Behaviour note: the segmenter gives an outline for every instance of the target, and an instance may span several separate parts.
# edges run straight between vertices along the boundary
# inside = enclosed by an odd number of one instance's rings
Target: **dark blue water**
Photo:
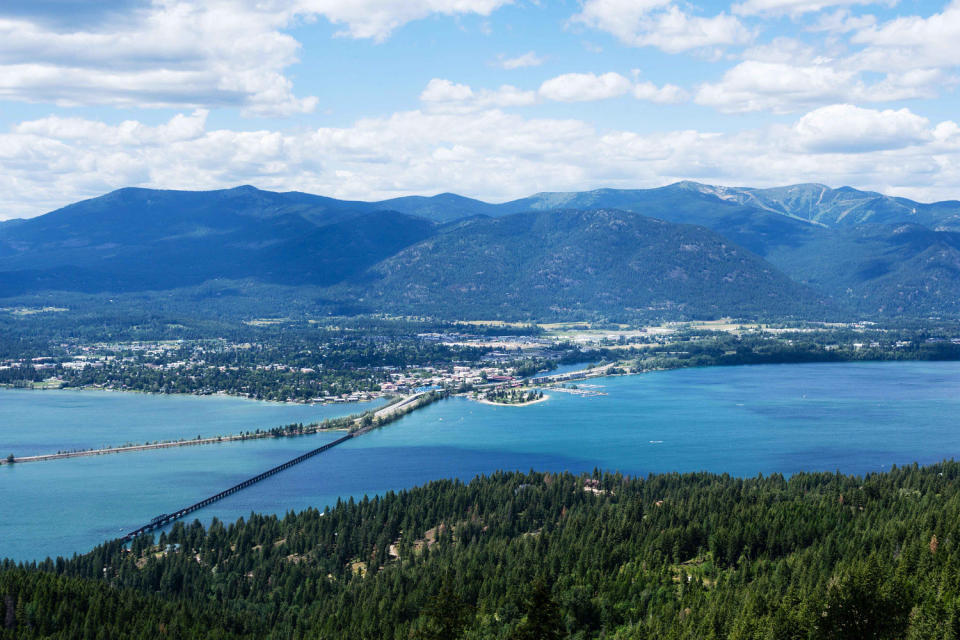
[[[960,455],[960,363],[874,363],[693,369],[590,381],[608,395],[585,398],[551,392],[548,402],[522,407],[494,407],[456,398],[431,405],[384,428],[347,443],[196,513],[201,520],[232,520],[253,511],[279,513],[335,503],[337,499],[409,487],[442,477],[468,478],[500,469],[589,471],[596,467],[640,475],[652,472],[709,470],[742,476],[820,470],[860,473],[889,469],[892,464],[928,463]],[[0,489],[5,513],[17,516],[0,518],[0,554],[26,560],[79,551],[135,527],[159,513],[189,504],[336,436],[321,435],[303,438],[236,443],[31,464],[0,468]]]

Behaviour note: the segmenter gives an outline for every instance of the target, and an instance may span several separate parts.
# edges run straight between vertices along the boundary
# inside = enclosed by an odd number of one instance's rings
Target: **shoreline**
[[[352,431],[355,427],[315,428],[300,432],[277,435],[265,430],[259,433],[235,434],[188,440],[172,440],[154,443],[133,444],[50,454],[41,454],[15,458],[14,463],[41,461],[155,449],[281,437],[294,437],[314,435],[318,433]],[[892,362],[957,362],[952,360],[934,361],[918,359],[897,361],[893,360],[878,359],[874,360],[851,360],[820,362],[800,362],[713,364],[694,366],[658,367],[639,371],[610,373],[609,369],[624,366],[620,361],[596,368],[567,372],[561,375],[577,374],[581,371],[596,371],[594,375],[588,374],[574,380],[548,382],[531,388],[547,390],[568,382],[572,383],[595,378],[637,376],[650,373],[686,369],[701,369],[725,367],[813,364],[860,364]],[[354,425],[358,425],[363,416],[368,415],[393,421],[396,410],[406,409],[406,405],[424,393],[411,396],[393,398],[380,407],[367,409],[359,414],[351,414],[354,418]],[[172,394],[134,390],[124,390],[81,387],[67,387],[68,391],[111,391],[119,393],[141,393],[147,395],[195,396],[199,397],[216,396],[261,402],[273,402],[279,404],[311,404],[282,401],[258,400],[224,393],[206,394]],[[457,395],[471,401],[492,406],[519,407],[536,404],[549,400],[551,396],[545,393],[542,398],[522,403],[502,403],[472,397],[467,393]],[[65,388],[37,389],[0,385],[0,390],[6,388],[30,391],[57,391]],[[324,404],[320,406],[357,404],[374,400],[359,400],[350,402]],[[0,466],[11,465],[6,459],[0,459]],[[403,415],[420,407],[413,407],[402,412]],[[364,432],[372,427],[363,427]]]
[[[57,453],[15,457],[12,462],[0,458],[0,466],[32,462],[39,462],[81,457],[85,457],[168,448],[205,445],[272,438],[288,438],[309,436],[330,432],[364,433],[374,427],[361,427],[363,419],[368,416],[382,421],[378,426],[386,424],[420,407],[411,405],[425,394],[421,393],[410,396],[395,397],[381,407],[367,410],[359,414],[352,414],[331,419],[350,421],[348,426],[338,426],[322,427],[323,422],[311,424],[299,431],[274,433],[269,430],[250,433],[243,433],[186,440],[171,440],[152,443],[130,444],[112,447],[104,447]]]
[[[49,454],[40,454],[27,456],[15,457],[12,464],[5,459],[0,459],[0,465],[13,465],[32,462],[39,462],[81,457],[88,457],[102,455],[189,446],[195,446],[274,438],[283,438],[309,436],[329,432],[349,432],[351,428],[339,427],[331,427],[296,433],[277,435],[267,432],[244,434],[237,434],[188,440],[175,440],[152,443],[146,443],[97,448]]]
[[[71,391],[78,392],[109,392],[123,394],[140,394],[149,396],[190,397],[206,398],[211,397],[218,397],[250,401],[261,403],[270,403],[284,405],[315,406],[325,406],[348,405],[371,402],[382,399],[391,397],[390,394],[373,398],[339,402],[313,402],[290,400],[275,400],[251,398],[245,395],[233,394],[221,391],[209,393],[176,392],[172,393],[131,389],[119,389],[91,386],[80,386],[22,387],[6,383],[0,384],[0,389],[43,392]]]
[[[607,373],[604,369],[627,366],[621,361],[598,366],[591,369],[583,369],[554,374],[547,372],[532,375],[527,381],[540,377],[562,376],[600,370],[594,375],[588,373],[581,378],[543,383],[536,388],[548,388],[552,385],[564,382],[575,383],[579,380],[603,377],[613,377],[635,375],[671,370],[723,367],[763,366],[782,365],[874,363],[893,362],[956,362],[960,359],[894,358],[858,358],[761,362],[712,363],[693,365],[664,366],[627,373]],[[283,405],[324,406],[348,405],[371,402],[385,398],[391,398],[389,394],[367,399],[339,402],[313,402],[293,400],[281,400],[259,399],[243,395],[219,391],[207,393],[189,392],[170,393],[135,389],[120,389],[92,386],[74,386],[24,387],[9,383],[0,383],[0,390],[47,391],[107,392],[141,394],[153,396],[200,397],[222,397],[264,403],[271,403]],[[515,406],[497,403],[490,404],[502,406]]]
[[[542,398],[522,403],[501,403],[483,399],[467,397],[469,400],[483,404],[494,406],[513,407],[523,407],[540,403],[545,402],[550,399],[551,396],[544,394]]]

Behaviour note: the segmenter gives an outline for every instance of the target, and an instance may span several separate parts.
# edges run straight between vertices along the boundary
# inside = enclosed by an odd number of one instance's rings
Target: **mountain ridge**
[[[127,188],[66,206],[39,217],[0,222],[0,297],[54,290],[100,292],[173,289],[215,280],[253,279],[265,283],[330,287],[390,306],[391,299],[357,288],[376,281],[377,267],[424,241],[464,243],[458,228],[487,229],[482,220],[498,220],[531,213],[541,227],[558,211],[616,211],[704,229],[766,261],[766,266],[856,314],[960,314],[960,202],[922,203],[844,187],[836,190],[817,183],[768,188],[723,187],[683,181],[652,189],[600,189],[583,192],[546,192],[496,205],[451,193],[393,198],[377,202],[349,201],[293,191],[278,193],[244,185],[230,189],[197,192]],[[599,261],[619,246],[615,230],[608,229],[605,240],[589,239]],[[613,296],[618,274],[610,269],[607,282],[595,281],[591,286],[615,297],[630,298],[623,290]],[[704,304],[685,307],[714,308],[706,299],[723,300],[728,292],[703,290]],[[516,233],[530,236],[532,255],[544,249],[527,229],[516,227]],[[579,290],[585,299],[610,310],[588,287]],[[471,275],[448,264],[469,289]],[[676,294],[671,281],[660,278],[661,291]],[[477,237],[471,250],[481,256],[483,240]],[[570,310],[585,311],[583,304],[568,300]],[[511,302],[519,309],[524,306],[516,295]]]
[[[139,193],[160,195],[167,194],[220,196],[225,199],[235,195],[254,195],[263,199],[286,200],[285,212],[298,208],[313,213],[324,211],[334,213],[381,210],[389,210],[427,218],[437,222],[451,222],[456,216],[487,215],[496,216],[530,210],[590,208],[584,205],[591,201],[599,208],[612,208],[616,205],[603,198],[629,199],[673,191],[692,191],[742,205],[752,200],[757,208],[815,223],[824,215],[799,216],[794,209],[798,206],[810,206],[810,190],[819,190],[818,202],[827,194],[831,212],[837,202],[859,207],[866,216],[858,221],[865,222],[878,215],[875,209],[883,207],[886,216],[892,215],[886,210],[901,211],[905,215],[916,215],[915,211],[932,211],[931,216],[939,214],[960,231],[960,200],[949,200],[926,203],[846,186],[832,188],[822,183],[806,183],[764,188],[711,185],[688,180],[682,180],[664,186],[641,189],[600,188],[591,190],[563,192],[542,192],[496,204],[450,192],[429,196],[417,195],[403,196],[376,201],[345,200],[298,191],[275,192],[244,184],[230,188],[205,191],[167,190],[138,187],[124,187],[100,196],[79,201],[33,218],[18,218],[0,221],[0,225],[31,220],[93,204],[119,194]],[[794,206],[788,206],[790,201],[784,194],[802,196],[793,198]],[[912,218],[897,221],[924,223],[918,219]],[[834,222],[841,222],[849,216],[840,214]]]
[[[363,280],[347,289],[380,310],[406,314],[414,310],[440,315],[444,308],[452,308],[463,318],[527,319],[538,317],[584,317],[599,311],[607,316],[669,313],[686,316],[802,315],[807,310],[826,307],[825,298],[790,279],[761,258],[702,226],[678,224],[619,210],[600,209],[529,212],[494,218],[473,218],[408,247],[370,268]]]

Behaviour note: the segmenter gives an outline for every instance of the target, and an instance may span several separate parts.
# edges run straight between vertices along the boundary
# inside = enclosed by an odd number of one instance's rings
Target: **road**
[[[47,461],[70,458],[92,456],[185,446],[204,445],[226,442],[277,437],[269,432],[261,432],[256,434],[246,434],[188,440],[182,440],[158,443],[112,447],[60,453],[18,457],[14,458],[13,463],[19,463]],[[381,422],[394,416],[398,413],[402,414],[408,412],[410,405],[416,402],[430,391],[424,391],[407,396],[392,404],[376,411],[371,414]],[[305,431],[302,435],[311,435],[325,430]],[[355,424],[360,425],[365,415],[356,419]],[[0,459],[0,465],[9,464],[6,459]],[[371,428],[367,427],[361,431],[366,432]]]
[[[150,444],[133,445],[116,447],[108,447],[79,451],[18,457],[13,458],[15,463],[38,462],[70,458],[122,453],[175,447],[214,444],[224,442],[277,437],[267,431],[256,434],[248,434],[174,441]],[[421,392],[403,398],[397,402],[374,412],[373,416],[382,420],[391,416],[399,411],[403,411],[411,404],[423,396],[427,392]],[[355,421],[358,425],[362,421],[363,415]],[[307,432],[303,435],[309,435],[323,430]],[[4,459],[0,459],[0,465],[9,463]]]
[[[271,433],[263,433],[257,434],[237,435],[165,442],[159,443],[100,448],[79,451],[18,457],[14,457],[14,463],[32,462],[101,455],[186,446],[213,444],[241,440],[249,440],[270,437],[274,437]],[[5,460],[0,460],[0,464],[10,464]]]
[[[602,366],[559,374],[536,377],[530,378],[527,382],[534,384],[550,384],[552,383],[587,379],[607,375],[608,371],[621,363],[614,362]]]

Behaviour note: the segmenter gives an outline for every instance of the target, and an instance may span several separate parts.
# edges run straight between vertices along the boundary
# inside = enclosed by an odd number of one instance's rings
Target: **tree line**
[[[279,516],[254,515],[231,524],[176,523],[169,532],[138,538],[128,545],[109,542],[84,555],[18,566],[8,561],[0,565],[0,638],[63,637],[167,637],[379,638],[708,638],[748,639],[893,638],[948,640],[960,633],[960,463],[948,462],[923,468],[912,466],[860,477],[825,472],[743,479],[702,473],[631,478],[617,474],[498,473],[469,482],[439,481],[420,488]]]

